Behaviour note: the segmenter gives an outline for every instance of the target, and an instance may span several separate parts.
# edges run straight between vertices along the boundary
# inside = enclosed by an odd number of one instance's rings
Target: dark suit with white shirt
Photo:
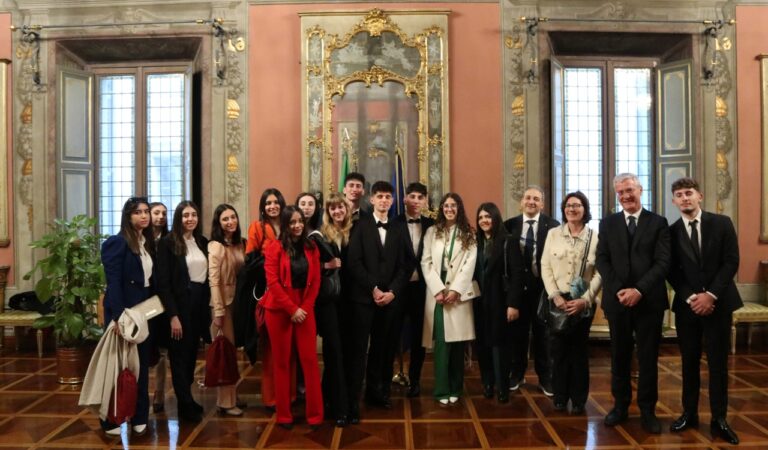
[[[672,263],[668,279],[675,291],[673,307],[682,362],[683,387],[682,398],[684,411],[697,416],[700,384],[700,364],[702,349],[706,351],[709,370],[709,394],[712,419],[725,419],[728,401],[728,355],[732,312],[741,307],[743,303],[734,281],[739,264],[739,250],[736,232],[729,217],[702,211],[696,226],[699,244],[696,250],[691,238],[690,221],[681,218],[670,227],[672,250]],[[699,315],[693,312],[689,304],[691,297],[703,292],[708,292],[716,298],[714,311],[708,315]]]

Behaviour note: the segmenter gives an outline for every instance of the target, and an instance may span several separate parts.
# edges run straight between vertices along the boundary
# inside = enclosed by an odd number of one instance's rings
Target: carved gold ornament
[[[520,95],[515,97],[512,103],[512,114],[516,116],[523,116],[524,114],[525,107],[524,103],[524,99],[522,95]]]
[[[227,171],[230,172],[238,172],[239,170],[239,164],[235,155],[231,154],[229,154],[227,160]]]
[[[22,175],[27,176],[31,176],[33,167],[32,164],[32,159],[27,159],[23,162],[22,169]]]
[[[236,51],[240,52],[244,51],[246,47],[246,43],[243,37],[238,37],[234,42],[234,47]]]
[[[723,117],[727,116],[728,110],[728,106],[724,99],[720,96],[716,96],[715,103],[716,101],[716,116],[719,117]]]
[[[716,165],[717,169],[722,170],[727,170],[728,168],[728,162],[725,153],[717,151],[716,156]]]
[[[519,49],[523,47],[523,41],[521,36],[519,35],[515,35],[513,36],[507,36],[505,39],[505,44],[508,48],[513,49]]]
[[[27,124],[27,125],[32,123],[32,105],[33,104],[29,103],[24,106],[24,107],[21,113],[21,119],[23,124]]]
[[[513,165],[514,169],[518,170],[522,170],[521,171],[525,169],[525,157],[523,152],[517,151],[514,156]]]
[[[241,109],[237,101],[233,99],[227,99],[227,119],[235,119],[239,118]]]

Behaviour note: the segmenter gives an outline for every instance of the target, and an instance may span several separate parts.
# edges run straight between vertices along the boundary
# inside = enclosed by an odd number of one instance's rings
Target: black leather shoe
[[[556,411],[565,411],[567,408],[567,402],[559,401],[559,400],[553,402],[553,406]]]
[[[686,429],[690,428],[694,428],[698,426],[699,422],[698,416],[687,412],[683,412],[683,414],[676,419],[670,426],[670,432],[680,432]]]
[[[285,423],[277,423],[278,426],[286,430],[292,430],[293,426],[293,424],[292,422],[289,422]]]
[[[483,394],[484,398],[488,399],[493,398],[494,393],[494,389],[492,385],[484,385],[483,388]]]
[[[366,395],[365,400],[366,404],[370,406],[377,407],[385,409],[390,409],[392,405],[389,399],[383,395],[374,393],[370,393]]]
[[[641,424],[643,429],[647,432],[651,434],[661,434],[661,426],[654,412],[647,412],[641,414]]]
[[[335,421],[335,426],[341,428],[346,427],[348,423],[348,419],[346,415],[342,415],[338,417],[337,417]]]
[[[731,444],[735,445],[739,444],[739,439],[737,435],[730,427],[724,418],[720,418],[712,421],[710,425],[710,430],[713,438],[719,437]]]
[[[583,415],[585,412],[585,406],[582,404],[573,404],[571,410],[571,414],[574,415]]]
[[[420,386],[419,382],[417,382],[411,381],[411,383],[408,389],[407,393],[407,397],[412,398],[419,397],[421,392],[420,391]]]
[[[187,422],[198,422],[202,421],[202,414],[194,409],[182,409],[184,410],[179,410],[178,414],[180,420]]]
[[[605,417],[604,421],[604,425],[613,427],[627,420],[628,414],[626,409],[620,409],[616,407],[610,411]]]
[[[356,404],[352,404],[350,407],[350,411],[348,417],[348,423],[354,425],[359,424],[360,422],[360,413],[359,408]]]
[[[499,403],[508,403],[509,401],[509,391],[507,390],[499,390],[499,391],[497,395],[497,399]]]

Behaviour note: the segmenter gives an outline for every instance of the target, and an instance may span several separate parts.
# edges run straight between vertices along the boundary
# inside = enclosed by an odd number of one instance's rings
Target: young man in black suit
[[[720,437],[731,444],[739,444],[739,438],[726,421],[728,398],[728,357],[732,312],[741,307],[743,303],[734,281],[739,264],[739,250],[736,232],[729,217],[702,211],[701,204],[703,198],[697,182],[690,178],[680,178],[672,184],[673,202],[680,210],[682,217],[670,226],[672,257],[672,263],[668,279],[675,291],[673,307],[682,362],[683,388],[682,393],[683,413],[670,427],[671,432],[679,432],[698,425],[698,406],[700,383],[700,363],[703,347],[706,351],[709,370],[709,389],[712,436]]]
[[[428,228],[434,224],[434,220],[421,214],[426,205],[427,199],[427,187],[419,182],[412,182],[406,188],[405,195],[405,212],[394,219],[405,235],[405,252],[409,265],[414,267],[408,282],[404,288],[402,301],[399,305],[401,309],[398,315],[398,333],[402,328],[405,317],[408,316],[408,330],[410,354],[408,375],[410,383],[407,395],[412,398],[420,395],[420,377],[426,351],[422,345],[422,331],[423,325],[426,288],[420,264],[423,251],[423,238]],[[395,355],[399,349],[399,346],[395,350]]]
[[[402,228],[389,223],[388,212],[393,200],[394,187],[386,181],[377,181],[372,187],[370,201],[373,206],[372,218],[361,217],[356,225],[351,237],[348,252],[347,272],[351,278],[348,298],[349,336],[346,343],[345,359],[350,402],[350,424],[359,422],[359,397],[361,392],[364,373],[366,378],[366,403],[372,406],[390,408],[389,392],[395,346],[391,343],[399,340],[399,330],[395,330],[397,306],[413,268],[406,258],[406,235]],[[368,349],[367,368],[366,363],[366,349]],[[371,344],[368,350],[369,335]]]
[[[637,401],[641,414],[642,426],[648,433],[657,434],[662,430],[655,413],[658,396],[658,351],[661,338],[663,316],[669,305],[665,281],[670,265],[670,240],[668,224],[666,219],[643,208],[641,202],[642,186],[637,176],[629,173],[623,173],[616,176],[613,183],[616,195],[624,211],[606,217],[601,220],[596,259],[596,267],[603,280],[602,308],[609,323],[611,342],[611,389],[614,400],[614,407],[605,418],[605,425],[614,426],[626,420],[632,397],[630,379],[631,362],[636,340],[639,371]]]
[[[546,327],[536,316],[537,308],[541,293],[544,288],[541,278],[541,258],[548,231],[560,225],[558,221],[542,213],[544,206],[544,193],[540,187],[532,185],[526,189],[521,200],[522,214],[503,222],[512,242],[518,241],[521,245],[513,247],[520,250],[524,262],[523,285],[523,297],[518,312],[519,316],[511,325],[512,340],[511,345],[510,391],[516,391],[525,382],[524,377],[528,363],[529,333],[533,333],[534,365],[539,381],[539,386],[544,394],[551,397],[553,393],[551,385],[551,363],[548,347],[548,335]]]
[[[356,172],[349,172],[345,177],[343,192],[345,198],[350,204],[351,212],[353,223],[356,223],[362,217],[370,217],[370,213],[363,208],[362,207],[361,202],[365,194],[365,178],[363,174]]]

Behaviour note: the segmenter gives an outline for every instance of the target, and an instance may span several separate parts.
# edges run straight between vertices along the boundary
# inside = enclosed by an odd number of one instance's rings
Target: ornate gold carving
[[[725,153],[718,151],[716,154],[716,165],[717,169],[727,171],[728,169],[728,162]]]
[[[29,103],[24,106],[24,107],[21,113],[21,119],[23,124],[27,125],[32,123],[32,105],[33,104]]]
[[[340,79],[334,77],[330,75],[326,75],[326,102],[332,104],[331,100],[335,95],[343,96],[347,85],[352,82],[357,81],[362,81],[368,86],[375,82],[382,87],[385,81],[395,81],[403,84],[405,95],[409,97],[416,95],[418,100],[417,107],[419,111],[423,110],[424,93],[425,87],[424,76],[421,74],[411,79],[403,77],[392,71],[374,65],[370,70],[364,71],[357,71],[347,76]],[[330,64],[327,59],[326,64]]]
[[[321,76],[322,74],[322,68],[319,66],[315,65],[311,65],[307,67],[307,75],[312,76]]]
[[[511,108],[512,110],[512,114],[516,116],[523,116],[525,111],[524,96],[519,95],[514,98]]]
[[[715,100],[716,104],[716,116],[719,117],[723,117],[727,116],[728,111],[728,107],[727,104],[723,98],[719,96],[716,96]]]
[[[239,118],[241,109],[237,101],[233,99],[227,99],[227,119],[235,119]]]
[[[22,169],[22,175],[25,176],[31,176],[33,171],[32,160],[33,159],[27,159],[23,162]]]
[[[507,48],[512,49],[522,49],[523,45],[523,41],[520,35],[516,35],[512,36],[507,36],[505,39],[505,44]]]
[[[513,167],[516,171],[523,171],[525,168],[525,156],[523,152],[519,151],[514,154]]]
[[[393,23],[392,23],[389,17],[383,13],[383,11],[374,7],[364,19],[362,24],[367,31],[369,31],[370,35],[375,37],[381,35],[382,31],[395,28],[400,29]]]
[[[443,65],[441,64],[433,64],[428,67],[428,69],[427,73],[430,75],[441,75],[443,71]]]
[[[244,51],[246,47],[246,43],[243,37],[238,37],[234,42],[234,49],[239,52],[240,52]],[[231,39],[230,41],[230,45],[232,43]]]
[[[227,160],[227,171],[232,173],[240,171],[239,170],[239,164],[235,155],[231,154],[229,154]]]

